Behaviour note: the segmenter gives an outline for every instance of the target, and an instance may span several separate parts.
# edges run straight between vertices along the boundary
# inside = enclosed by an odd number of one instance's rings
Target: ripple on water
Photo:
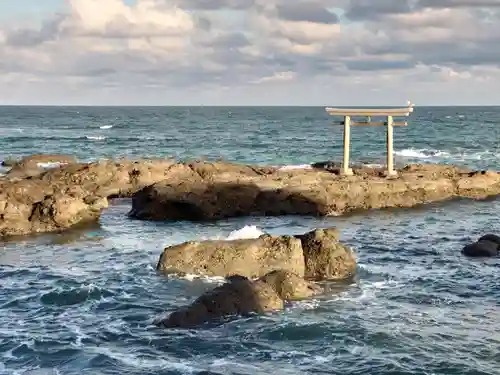
[[[54,367],[62,374],[229,374],[262,374],[272,372],[283,374],[493,374],[500,371],[498,352],[500,345],[498,259],[470,260],[460,256],[460,249],[469,239],[498,225],[498,202],[457,202],[416,210],[383,211],[337,218],[253,218],[221,221],[215,225],[149,223],[127,220],[128,201],[113,204],[102,217],[101,227],[61,244],[42,238],[7,244],[0,256],[0,278],[3,292],[0,296],[0,337],[1,373],[46,373]],[[358,275],[352,284],[324,283],[325,294],[314,299],[289,304],[284,312],[235,319],[194,330],[159,330],[151,324],[155,317],[183,305],[221,281],[217,279],[158,275],[154,269],[163,246],[190,239],[226,237],[242,228],[252,228],[250,232],[294,233],[333,225],[339,226],[343,240],[356,250],[359,260]],[[473,206],[482,213],[472,221],[467,214]]]

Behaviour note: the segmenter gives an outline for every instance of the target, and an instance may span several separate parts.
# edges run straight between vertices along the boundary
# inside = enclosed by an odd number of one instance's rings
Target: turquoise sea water
[[[126,218],[130,202],[119,199],[105,212],[98,226],[84,230],[38,236],[0,245],[0,374],[425,374],[500,374],[500,260],[472,260],[461,257],[460,250],[465,243],[486,232],[500,232],[499,201],[493,200],[480,202],[464,201],[426,206],[412,210],[388,210],[334,218],[285,217],[227,220],[210,224],[138,222]],[[231,161],[288,166],[298,166],[324,160],[341,158],[342,128],[334,125],[323,108],[201,108],[0,107],[0,159],[41,152],[73,154],[85,161],[113,157],[224,158]],[[164,246],[188,240],[227,237],[232,231],[280,233],[301,233],[316,227],[339,226],[343,241],[354,248],[360,261],[355,285],[329,287],[324,296],[290,305],[283,313],[237,319],[223,325],[184,331],[158,329],[150,324],[155,317],[187,303],[219,281],[158,276],[154,268]],[[395,129],[395,154],[397,163],[437,162],[500,170],[500,108],[458,107],[417,107],[408,127]],[[352,130],[352,159],[358,161],[383,164],[385,157],[385,135],[382,128],[365,127]]]

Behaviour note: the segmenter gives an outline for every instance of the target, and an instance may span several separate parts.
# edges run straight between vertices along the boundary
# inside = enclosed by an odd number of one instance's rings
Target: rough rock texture
[[[10,159],[2,161],[1,165],[7,167],[24,167],[35,166],[35,164],[44,163],[50,163],[71,164],[76,163],[76,158],[70,155],[54,154],[35,154],[28,156],[24,157],[18,160]]]
[[[64,165],[75,164],[77,161],[73,156],[53,154],[41,154],[39,155],[33,155],[21,158],[20,160],[5,160],[2,162],[2,166],[9,167],[8,176],[12,178],[25,178],[38,175],[50,168],[57,168]]]
[[[276,236],[264,235],[256,239],[242,239],[229,241],[219,240],[212,240],[197,242],[188,242],[168,247],[161,254],[157,267],[160,271],[173,273],[177,272],[191,274],[200,274],[210,276],[228,276],[236,274],[252,278],[261,276],[276,269],[288,270],[302,276],[304,275],[304,259],[300,240],[291,236]]]
[[[353,252],[339,242],[339,232],[334,228],[321,229],[297,236],[301,240],[305,264],[305,277],[311,279],[320,280],[327,279],[332,280],[345,279],[354,275],[356,270],[356,258]]]
[[[290,299],[296,300],[306,298],[321,293],[321,288],[302,279],[297,275],[285,271],[279,270],[254,281],[240,275],[233,275],[227,278],[227,282],[204,294],[198,298],[191,304],[173,312],[167,317],[154,321],[157,326],[168,328],[191,328],[222,317],[234,315],[248,315],[252,313],[262,313],[280,310],[284,309],[284,301]]]
[[[492,234],[487,234],[478,239],[476,242],[466,245],[462,250],[463,255],[470,257],[494,257],[500,255],[500,237],[496,235]]]
[[[336,280],[348,278],[356,273],[356,258],[353,252],[338,241],[338,234],[335,228],[315,230],[300,236],[273,236],[266,234],[254,239],[244,239],[228,241],[218,240],[209,240],[198,242],[191,241],[168,247],[162,253],[157,265],[158,271],[173,273],[198,274],[210,276],[226,276],[237,274],[248,277],[259,277],[278,269],[292,272],[300,276],[318,280]]]
[[[258,279],[271,286],[282,299],[287,301],[302,300],[319,294],[323,292],[323,290],[320,286],[308,281],[294,273],[282,270],[275,270],[265,275]]]
[[[335,168],[317,168],[297,170],[284,170],[256,171],[250,168],[238,168],[234,171],[221,172],[222,168],[216,173],[206,167],[197,179],[180,181],[168,179],[147,187],[134,195],[130,216],[141,219],[154,220],[187,220],[200,221],[242,216],[259,215],[273,216],[293,214],[323,216],[337,215],[356,210],[395,207],[411,207],[416,205],[462,197],[481,199],[500,193],[500,175],[496,172],[475,172],[451,166],[439,165],[410,165],[398,171],[398,177],[384,177],[382,168],[354,168],[354,176],[341,176]]]
[[[177,174],[175,162],[163,160],[152,162],[117,162],[105,161],[88,164],[73,164],[48,170],[36,176],[19,179],[6,177],[0,179],[0,237],[62,230],[85,222],[97,220],[102,209],[108,206],[107,198],[111,196],[129,196],[135,192],[153,183],[170,177],[175,179]]]
[[[174,219],[207,220],[239,216],[299,214],[306,215],[338,215],[352,210],[389,207],[410,207],[414,205],[460,197],[483,198],[500,194],[500,175],[495,172],[475,172],[444,165],[411,165],[399,170],[399,178],[385,178],[379,168],[354,168],[354,176],[340,176],[336,167],[287,170],[275,168],[240,165],[223,162],[205,162],[177,163],[171,160],[129,161],[104,161],[88,164],[72,163],[72,158],[59,155],[34,155],[14,165],[11,174],[0,178],[0,236],[4,236],[61,230],[99,217],[101,209],[107,205],[107,197],[134,197],[130,216],[141,219],[156,220]],[[39,163],[65,162],[70,164],[44,171],[31,169]]]

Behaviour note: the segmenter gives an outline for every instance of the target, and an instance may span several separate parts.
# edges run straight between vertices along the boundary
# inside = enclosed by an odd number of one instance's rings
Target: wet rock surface
[[[493,234],[486,234],[478,239],[477,241],[467,245],[462,249],[462,254],[468,257],[495,257],[500,255],[500,236]]]
[[[102,161],[88,164],[76,163],[71,156],[57,155],[34,155],[15,162],[4,162],[12,167],[11,172],[0,179],[0,237],[62,230],[79,224],[98,219],[109,198],[120,197],[134,197],[130,217],[146,220],[184,220],[203,221],[242,216],[310,215],[318,216],[337,215],[356,210],[392,207],[411,207],[416,205],[462,197],[480,199],[500,194],[500,175],[495,172],[477,172],[446,165],[410,165],[398,170],[398,176],[389,178],[383,176],[378,168],[354,168],[354,176],[341,176],[333,165],[319,168],[284,170],[277,168],[241,165],[224,162],[193,162],[179,163],[173,160]],[[39,163],[58,163],[57,167],[40,171]]]
[[[282,270],[276,270],[255,280],[239,275],[230,275],[225,283],[205,293],[189,305],[176,310],[166,317],[155,320],[154,324],[160,327],[169,328],[193,328],[202,324],[226,317],[239,315],[262,314],[268,312],[283,310],[286,301],[304,299],[321,293],[322,289],[318,286],[304,280],[298,275]]]
[[[340,280],[348,278],[356,274],[356,258],[354,252],[339,242],[337,229],[333,228],[327,229],[317,229],[303,235],[291,236],[287,235],[279,236],[273,236],[266,234],[254,239],[243,239],[227,241],[219,240],[193,241],[167,247],[161,255],[157,265],[157,270],[166,273],[175,273],[225,277],[235,274],[251,278],[260,277],[277,269],[291,272],[308,279],[319,280]]]
[[[439,165],[410,165],[398,170],[398,176],[384,177],[384,171],[379,168],[366,168],[354,169],[354,176],[342,176],[333,170],[318,168],[285,171],[277,170],[257,173],[253,170],[243,169],[233,172],[200,175],[201,179],[197,178],[181,181],[175,181],[168,179],[147,187],[134,195],[130,217],[146,220],[180,220],[205,221],[244,216],[268,216],[293,215],[333,216],[359,210],[401,207],[412,207],[418,205],[457,198],[483,199],[500,193],[500,175],[495,172],[476,172],[451,166]]]

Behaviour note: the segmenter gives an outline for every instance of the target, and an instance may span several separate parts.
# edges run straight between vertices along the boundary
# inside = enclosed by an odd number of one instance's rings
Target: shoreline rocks
[[[38,175],[49,169],[77,163],[77,161],[75,157],[69,155],[49,154],[41,154],[37,155],[33,155],[22,158],[18,160],[11,159],[2,161],[1,166],[9,168],[7,175],[11,178],[26,178]]]
[[[0,178],[0,237],[60,231],[82,223],[98,220],[101,210],[106,207],[108,198],[132,197],[132,207],[129,216],[141,220],[182,220],[203,221],[245,216],[309,215],[318,216],[334,216],[353,211],[394,207],[408,207],[456,198],[482,199],[500,194],[500,175],[496,172],[475,172],[468,169],[442,165],[409,165],[398,170],[398,177],[384,177],[380,168],[354,168],[354,176],[341,176],[334,163],[326,167],[320,162],[317,168],[283,170],[272,167],[242,165],[228,162],[205,162],[199,161],[180,163],[173,160],[101,161],[87,164],[74,162],[73,157],[61,155],[34,155],[23,159],[13,166],[14,171]],[[45,170],[38,169],[39,163],[58,163],[56,167]]]
[[[165,248],[157,264],[157,270],[166,273],[198,274],[208,276],[219,276],[226,277],[235,274],[251,278],[260,277],[277,269],[294,273],[307,279],[316,280],[340,280],[349,278],[356,273],[356,258],[354,252],[339,242],[339,234],[335,228],[313,230],[303,235],[291,236],[287,235],[279,236],[273,236],[266,234],[254,239],[243,239],[227,241],[221,240],[191,241]]]
[[[322,289],[317,285],[310,283],[293,273],[281,270],[275,270],[255,280],[239,275],[232,275],[226,278],[225,283],[203,294],[190,304],[175,311],[166,317],[155,320],[154,324],[159,327],[168,328],[192,328],[221,318],[240,315],[245,316],[283,310],[286,301],[304,299],[321,293]]]
[[[481,199],[500,194],[500,175],[496,172],[476,172],[447,165],[411,165],[399,170],[397,177],[385,177],[382,170],[375,168],[366,168],[354,170],[354,176],[342,176],[335,172],[322,169],[308,169],[270,172],[257,174],[243,169],[237,174],[228,173],[224,174],[203,175],[201,180],[198,178],[180,181],[167,179],[142,189],[133,196],[130,217],[142,220],[175,220],[208,221],[247,216],[272,216],[291,215],[336,216],[355,211],[386,208],[407,208],[428,203],[461,198]]]

